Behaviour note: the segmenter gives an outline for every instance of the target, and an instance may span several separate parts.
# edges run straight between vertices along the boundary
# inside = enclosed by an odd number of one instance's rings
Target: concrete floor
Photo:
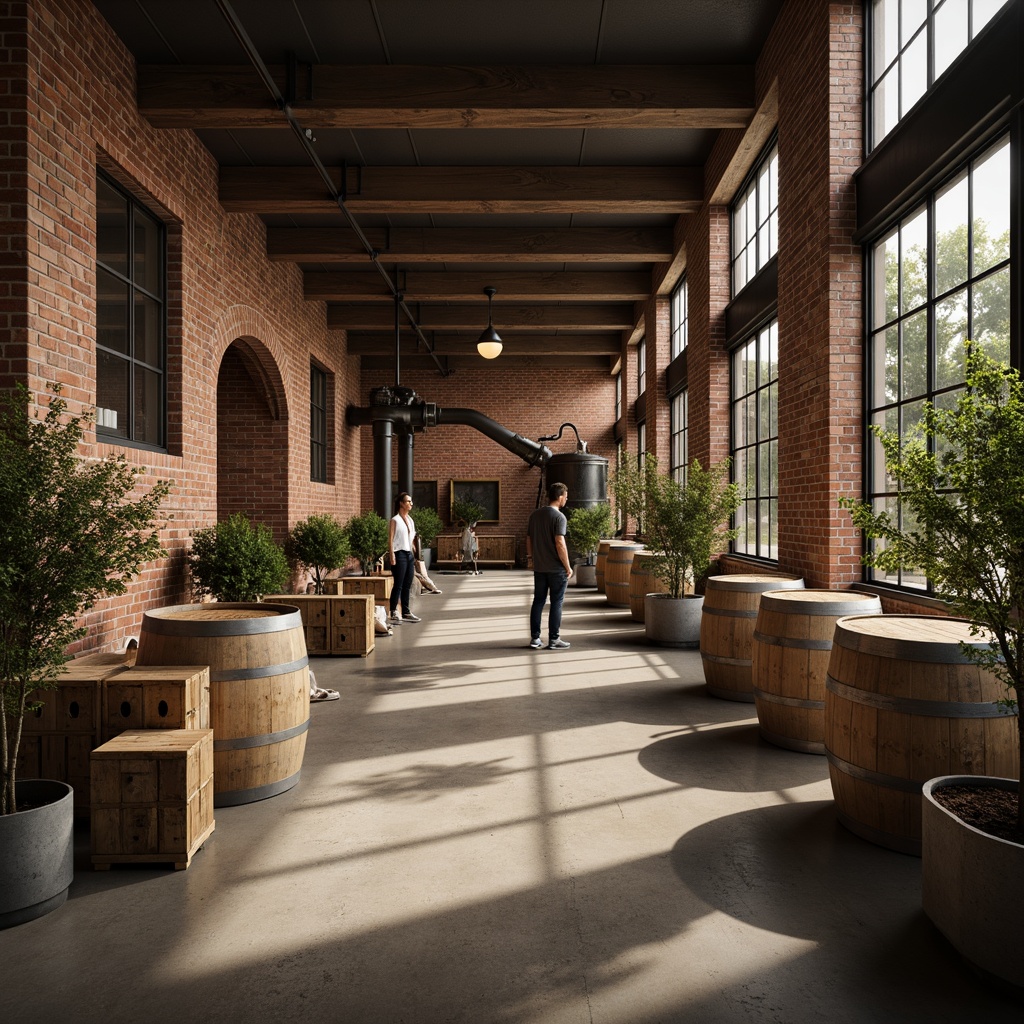
[[[653,1024],[657,1022],[1021,1022],[1024,1011],[974,979],[920,911],[920,861],[866,843],[836,824],[825,758],[786,751],[760,741],[753,706],[707,697],[698,653],[646,647],[641,628],[591,590],[569,589],[563,629],[570,651],[527,650],[531,575],[497,571],[474,577],[434,575],[445,594],[418,599],[422,623],[402,625],[367,658],[313,659],[318,682],[342,691],[342,700],[315,705],[300,785],[264,802],[216,810],[216,831],[187,871],[129,867],[94,873],[89,866],[87,830],[77,835],[75,880],[67,904],[46,918],[0,933],[0,1020],[7,1022],[320,1021],[348,1024]]]

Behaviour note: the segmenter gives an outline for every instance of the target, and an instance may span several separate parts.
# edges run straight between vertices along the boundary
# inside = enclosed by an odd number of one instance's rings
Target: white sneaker
[[[402,620],[401,615],[393,614],[389,616],[388,621],[393,624],[401,624]]]

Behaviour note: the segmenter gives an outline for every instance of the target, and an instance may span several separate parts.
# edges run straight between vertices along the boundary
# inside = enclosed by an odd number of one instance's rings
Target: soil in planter
[[[1018,826],[1017,794],[1011,791],[987,787],[979,788],[968,786],[948,786],[933,791],[933,796],[936,801],[967,824],[995,837],[1014,842],[1024,844],[1024,833]]]

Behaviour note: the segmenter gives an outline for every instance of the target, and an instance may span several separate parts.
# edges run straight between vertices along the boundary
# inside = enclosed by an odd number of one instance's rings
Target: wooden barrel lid
[[[707,578],[707,588],[714,589],[748,592],[760,592],[773,589],[803,589],[804,582],[802,577],[783,576],[764,574],[725,574],[727,575],[711,576]]]
[[[970,660],[960,649],[960,643],[979,649],[988,646],[991,634],[984,630],[974,636],[971,631],[972,624],[968,619],[923,615],[868,614],[842,617],[837,621],[834,645],[875,656],[910,661],[952,664],[969,664]]]
[[[177,636],[229,636],[282,631],[302,627],[301,616],[297,607],[289,605],[234,602],[215,602],[207,604],[169,606],[148,611],[143,616],[142,630],[153,634]]]
[[[766,591],[761,595],[760,608],[767,611],[798,614],[828,616],[849,616],[861,611],[865,613],[881,612],[881,605],[878,596],[858,592],[823,589],[789,589],[791,590]]]

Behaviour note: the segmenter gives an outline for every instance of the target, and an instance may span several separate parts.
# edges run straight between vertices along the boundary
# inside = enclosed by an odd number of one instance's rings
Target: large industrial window
[[[639,397],[645,394],[646,378],[646,339],[642,337],[637,345],[637,396]]]
[[[96,428],[98,436],[155,448],[166,447],[165,379],[166,375],[166,239],[165,227],[133,198],[101,173],[97,178],[97,261]]]
[[[870,380],[868,401],[871,423],[907,436],[921,423],[925,401],[945,408],[954,405],[964,381],[964,344],[968,339],[998,360],[1010,362],[1010,220],[1011,188],[1009,139],[1004,138],[967,163],[959,173],[904,218],[870,249]],[[869,439],[868,493],[875,507],[899,518],[903,514],[893,480],[888,479],[880,446],[873,436]],[[874,569],[873,580],[927,590],[927,581],[913,572],[889,576]]]
[[[688,345],[688,303],[687,284],[685,275],[672,293],[670,304],[670,327],[671,331],[670,358],[675,359]]]
[[[310,454],[311,461],[310,480],[317,482],[327,482],[327,373],[318,366],[311,364],[310,373]]]
[[[743,288],[776,254],[778,246],[778,146],[774,141],[764,153],[735,201],[732,210],[731,237],[732,259],[732,295],[737,295]]]
[[[875,146],[890,132],[994,16],[1010,0],[874,0],[870,6],[869,51],[870,78],[869,101],[870,145]]]
[[[688,393],[686,388],[672,397],[670,404],[670,469],[672,477],[680,484],[686,484],[686,473],[689,460],[688,453]]]
[[[739,484],[742,502],[734,520],[739,532],[734,544],[735,551],[767,559],[778,559],[778,321],[773,321],[732,352],[731,386],[733,479]]]

